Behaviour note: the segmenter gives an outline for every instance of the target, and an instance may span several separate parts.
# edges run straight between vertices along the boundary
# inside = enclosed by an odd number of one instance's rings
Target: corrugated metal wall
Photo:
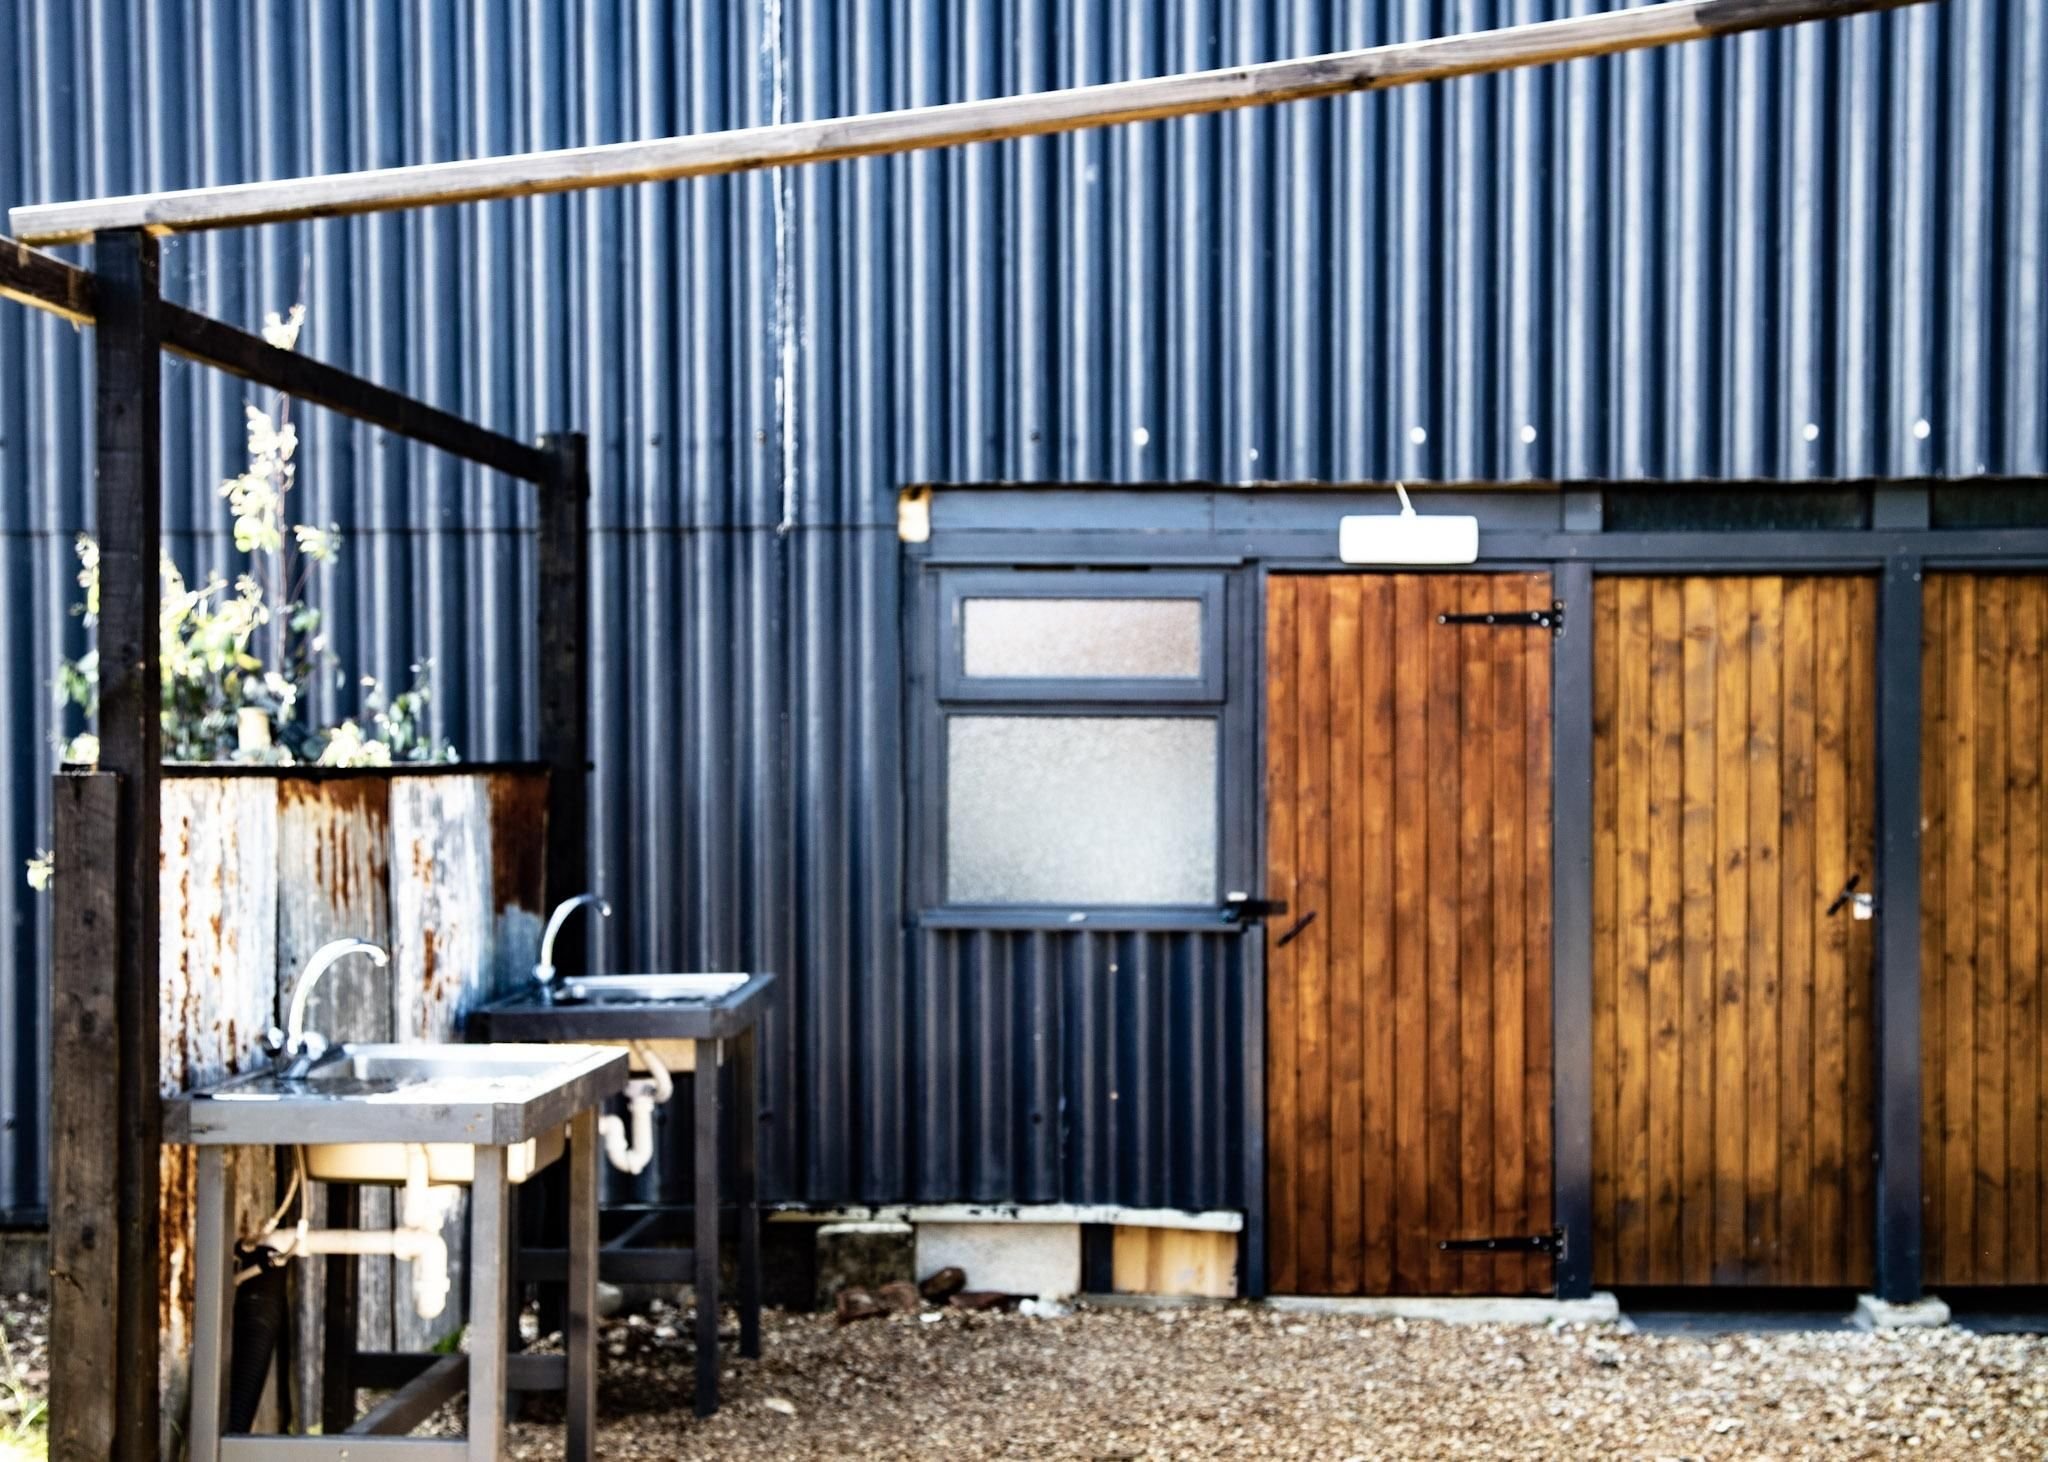
[[[794,172],[177,240],[165,252],[175,296],[239,323],[304,299],[308,350],[512,432],[590,431],[602,534],[595,658],[601,787],[598,868],[620,908],[613,954],[631,965],[772,965],[799,994],[769,1043],[777,1191],[822,1198],[1055,1196],[1228,1204],[1237,1167],[1218,1152],[1242,1095],[1212,1066],[1234,1020],[1229,969],[1190,944],[1153,947],[1213,1027],[1125,994],[1091,1008],[1070,973],[1106,956],[1091,939],[968,938],[921,958],[904,925],[897,483],[922,479],[1743,477],[2044,471],[2048,451],[2048,14],[2029,0],[1952,0],[1886,17],[1366,98]],[[1558,0],[848,0],[564,0],[554,3],[9,0],[0,6],[0,205],[818,117],[1275,57],[1600,8]],[[67,547],[89,500],[89,341],[11,306],[0,326],[0,1207],[19,1214],[41,1202],[42,915],[16,871],[46,835],[52,665],[79,644]],[[306,422],[302,516],[342,524],[350,547],[325,603],[345,663],[390,678],[430,654],[442,727],[477,757],[531,750],[528,515],[516,492],[376,433]],[[223,558],[211,487],[239,458],[240,386],[169,365],[167,519],[188,568]],[[1144,1079],[1055,1123],[1089,1042],[1109,1042]]]

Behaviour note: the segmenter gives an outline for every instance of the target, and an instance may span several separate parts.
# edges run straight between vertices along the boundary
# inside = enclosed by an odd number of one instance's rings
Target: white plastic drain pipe
[[[654,1150],[653,1109],[670,1101],[674,1091],[670,1072],[649,1047],[634,1041],[628,1047],[650,1074],[630,1081],[627,1086],[628,1118],[609,1113],[600,1118],[600,1132],[607,1158],[614,1168],[634,1177],[642,1173],[652,1159]],[[631,1137],[628,1141],[628,1119],[631,1123]]]
[[[447,1214],[460,1195],[459,1187],[430,1184],[427,1147],[416,1143],[407,1145],[407,1179],[401,1201],[399,1227],[389,1230],[313,1229],[303,1217],[295,1227],[267,1233],[261,1241],[269,1248],[294,1256],[341,1254],[393,1257],[410,1263],[415,1312],[423,1319],[434,1319],[444,1311],[451,1289],[447,1246],[442,1230]]]

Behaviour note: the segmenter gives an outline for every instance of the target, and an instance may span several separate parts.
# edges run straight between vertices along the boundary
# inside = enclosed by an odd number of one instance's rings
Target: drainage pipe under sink
[[[637,1061],[648,1070],[648,1077],[629,1080],[625,1093],[628,1105],[628,1118],[609,1113],[600,1118],[599,1129],[607,1158],[615,1169],[634,1177],[646,1169],[654,1153],[653,1114],[655,1107],[668,1103],[674,1093],[671,1074],[653,1050],[638,1041],[628,1045]],[[628,1141],[628,1120],[631,1125],[631,1135]]]

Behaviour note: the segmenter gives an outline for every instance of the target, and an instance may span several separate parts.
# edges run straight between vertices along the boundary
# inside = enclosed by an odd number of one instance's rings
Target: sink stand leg
[[[566,1354],[566,1455],[570,1462],[590,1462],[594,1450],[597,1281],[599,1149],[596,1108],[586,1108],[572,1120],[567,1158],[569,1165],[568,1267],[564,1343]]]
[[[740,1354],[748,1359],[761,1355],[761,1289],[758,1202],[758,1104],[755,1027],[749,1026],[734,1041],[734,1081],[735,1087],[737,1255],[740,1321]]]
[[[694,1412],[700,1419],[716,1413],[719,1403],[719,1189],[718,1041],[698,1040],[695,1044],[694,1098],[696,1369]]]
[[[230,1361],[229,1307],[233,1289],[232,1262],[227,1231],[227,1147],[201,1145],[197,1150],[197,1190],[194,1234],[195,1309],[191,1374],[192,1392],[189,1443],[190,1462],[218,1462]]]
[[[509,1289],[508,1243],[509,1237],[506,1149],[494,1145],[475,1148],[475,1168],[471,1196],[471,1271],[469,1328],[467,1448],[471,1462],[495,1462],[501,1453],[507,1368],[506,1312]]]

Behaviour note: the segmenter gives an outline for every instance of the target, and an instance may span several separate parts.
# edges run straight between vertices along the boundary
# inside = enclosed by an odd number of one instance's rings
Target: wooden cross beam
[[[1926,0],[1674,0],[1661,4],[1297,59],[858,116],[652,140],[105,199],[15,207],[10,214],[12,233],[33,244],[79,242],[102,230],[136,228],[163,234],[608,187],[848,159],[1210,113],[1418,84],[1900,7]]]

